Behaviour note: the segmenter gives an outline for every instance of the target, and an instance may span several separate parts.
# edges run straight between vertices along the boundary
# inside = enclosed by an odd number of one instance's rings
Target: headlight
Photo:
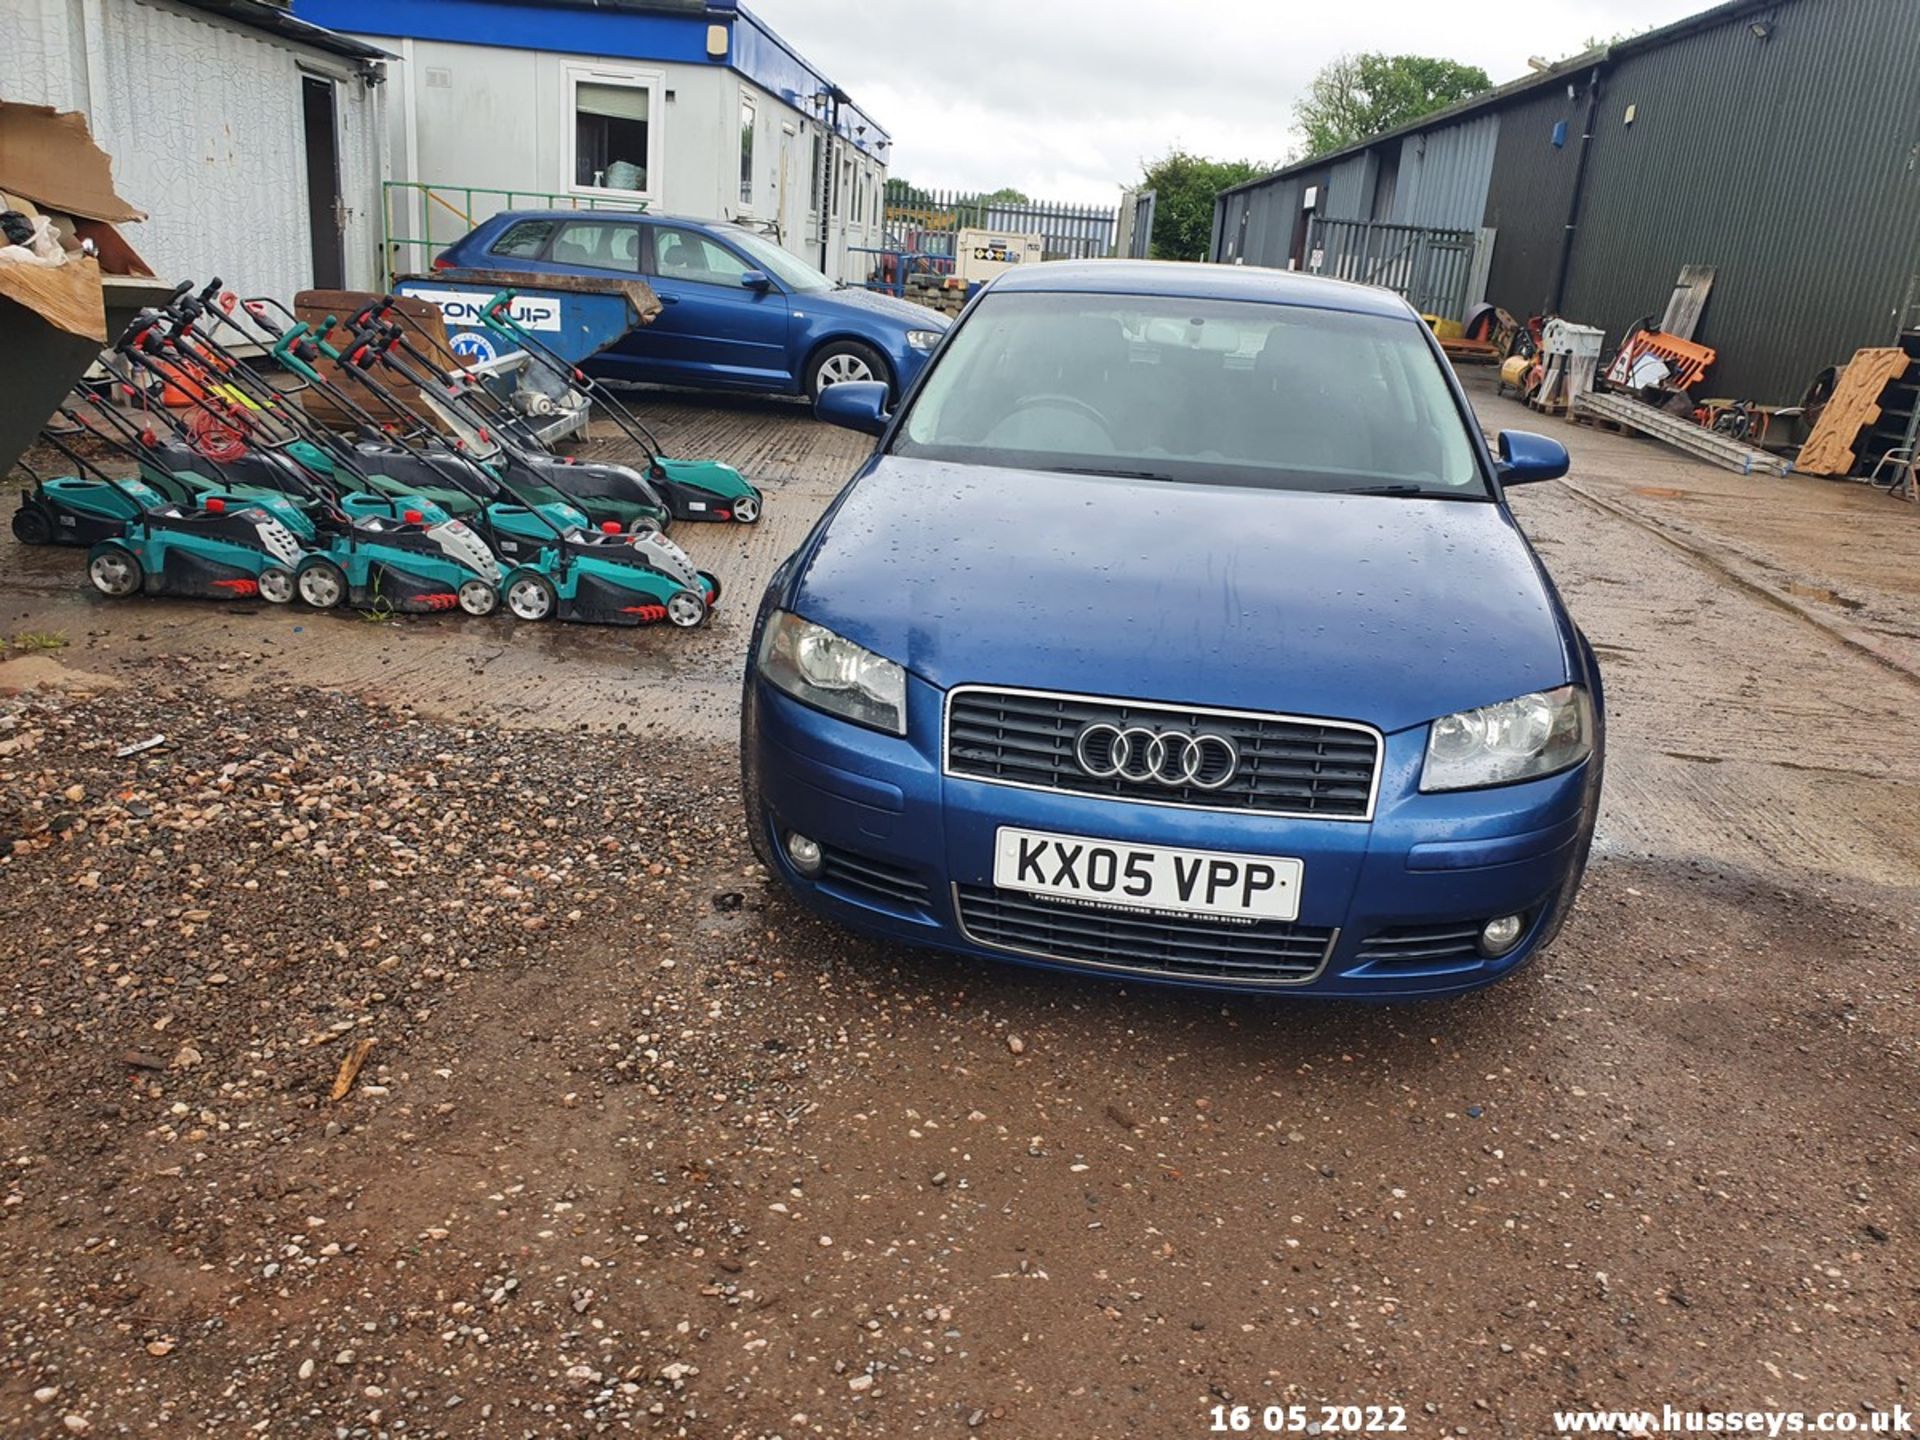
[[[1492,786],[1549,775],[1574,766],[1591,754],[1593,724],[1590,700],[1582,687],[1570,685],[1439,718],[1431,724],[1420,786],[1423,793]]]
[[[933,330],[911,330],[906,333],[906,342],[912,349],[923,352],[931,351],[939,342],[944,332]]]
[[[822,627],[785,611],[775,611],[766,625],[757,661],[760,675],[772,685],[806,704],[863,725],[898,735],[905,735],[906,674],[902,667]]]

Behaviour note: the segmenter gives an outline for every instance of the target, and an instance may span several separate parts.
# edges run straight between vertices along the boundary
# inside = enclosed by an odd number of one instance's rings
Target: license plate
[[[1001,826],[996,833],[994,881],[998,888],[1107,907],[1291,922],[1298,918],[1303,861],[1271,856],[1138,845]]]

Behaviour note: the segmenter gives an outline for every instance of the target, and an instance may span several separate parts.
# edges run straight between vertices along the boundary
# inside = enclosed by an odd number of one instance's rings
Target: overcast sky
[[[1482,66],[1497,84],[1524,73],[1529,55],[1559,58],[1579,50],[1587,38],[1640,30],[1705,8],[1708,0],[1336,0],[1308,5],[1289,0],[976,0],[952,4],[862,0],[747,0],[747,5],[866,109],[895,138],[890,174],[928,186],[986,190],[1010,184],[1037,198],[1106,202],[1151,159],[1176,145],[1210,157],[1282,162],[1299,143],[1291,125],[1293,104],[1322,64],[1341,53],[1371,50],[1441,56]]]

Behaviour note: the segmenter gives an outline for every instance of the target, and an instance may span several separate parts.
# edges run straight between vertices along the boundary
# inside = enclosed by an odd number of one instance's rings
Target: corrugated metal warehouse
[[[1638,318],[1661,313],[1683,265],[1712,265],[1718,272],[1695,338],[1719,351],[1707,385],[1713,393],[1775,403],[1796,401],[1820,369],[1894,337],[1920,265],[1920,94],[1912,68],[1920,50],[1920,5],[1910,0],[1737,0],[1673,25],[1614,43],[1333,155],[1306,161],[1222,194],[1215,208],[1213,260],[1383,277],[1419,302],[1441,292],[1339,260],[1340,236],[1366,226],[1435,227],[1476,250],[1470,275],[1451,270],[1443,293],[1469,304],[1484,297],[1519,316],[1549,312],[1606,329],[1613,342]]]

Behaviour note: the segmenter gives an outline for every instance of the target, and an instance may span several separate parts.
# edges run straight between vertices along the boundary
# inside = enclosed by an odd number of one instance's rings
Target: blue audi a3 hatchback
[[[1268,270],[1111,261],[1021,266],[980,293],[897,408],[878,385],[835,385],[816,402],[820,416],[877,434],[877,448],[768,588],[755,623],[743,707],[744,799],[757,851],[796,896],[829,917],[871,934],[958,953],[1195,986],[1367,998],[1442,995],[1495,981],[1552,941],[1572,906],[1591,843],[1602,776],[1603,706],[1597,661],[1507,506],[1507,487],[1565,473],[1567,452],[1554,440],[1507,431],[1490,450],[1444,357],[1415,311],[1387,291]]]
[[[643,279],[662,302],[658,315],[585,363],[590,372],[611,380],[816,397],[830,385],[851,381],[884,383],[897,395],[915,380],[949,323],[947,317],[905,300],[836,283],[765,236],[736,224],[643,213],[557,210],[501,212],[436,256],[434,267],[523,274],[529,287],[548,275]]]

